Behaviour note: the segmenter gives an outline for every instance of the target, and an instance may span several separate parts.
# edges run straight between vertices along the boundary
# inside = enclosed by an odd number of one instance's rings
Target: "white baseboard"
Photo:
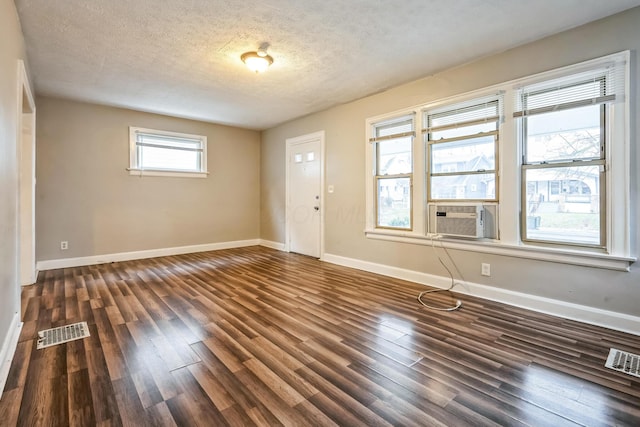
[[[20,320],[19,312],[16,312],[2,344],[0,348],[0,398],[1,398],[8,376],[11,364],[16,350],[19,337],[23,324]]]
[[[147,250],[99,255],[84,257],[47,260],[37,262],[37,269],[41,271],[61,268],[65,268],[116,262],[167,256],[218,250],[260,245],[261,241],[257,239],[225,242],[207,244],[195,245]]]
[[[458,285],[454,288],[456,292],[507,304],[576,321],[608,328],[640,336],[640,317],[625,314],[533,295],[465,281],[465,285]],[[370,272],[439,288],[448,288],[451,282],[450,278],[375,263],[329,254],[324,254],[323,261]]]
[[[283,243],[275,242],[267,240],[260,240],[260,245],[266,247],[277,250],[282,251],[286,250],[285,249],[285,244]]]

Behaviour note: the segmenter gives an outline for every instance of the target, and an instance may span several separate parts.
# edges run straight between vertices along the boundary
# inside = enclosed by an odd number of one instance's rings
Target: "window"
[[[605,184],[607,159],[607,135],[613,135],[610,122],[611,106],[616,100],[616,87],[620,86],[617,67],[610,65],[525,86],[516,91],[516,109],[513,116],[518,120],[519,135],[522,151],[521,182],[526,191],[521,191],[521,232],[523,241],[557,243],[606,248],[607,192]]]
[[[630,180],[629,55],[627,51],[503,83],[446,99],[366,119],[367,146],[365,151],[370,165],[366,182],[366,236],[370,238],[428,245],[436,224],[433,206],[481,205],[484,237],[464,240],[460,237],[442,236],[443,247],[614,269],[627,270],[635,258],[631,257],[630,236],[632,224]],[[422,130],[421,138],[415,138],[415,128]]]
[[[375,159],[376,223],[377,227],[412,230],[412,208],[413,150],[414,128],[413,117],[403,117],[374,125],[374,137],[370,138],[370,143],[374,145]]]
[[[207,143],[206,136],[193,135],[132,127],[130,127],[130,174],[206,177],[207,171],[206,155]]]
[[[460,105],[448,106],[424,113],[424,122],[428,125],[423,131],[428,149],[428,201],[457,200],[474,200],[497,201],[497,149],[500,103],[499,99],[493,98],[488,100],[476,100]]]

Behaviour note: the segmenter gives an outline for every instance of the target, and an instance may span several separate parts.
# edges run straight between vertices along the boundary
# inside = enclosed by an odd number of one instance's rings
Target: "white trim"
[[[450,249],[454,249],[520,258],[565,264],[601,268],[619,271],[630,271],[630,265],[636,261],[635,257],[614,256],[602,253],[582,251],[531,245],[519,245],[502,243],[496,240],[486,240],[482,241],[446,239],[439,235],[434,235],[433,240],[438,239],[438,245]],[[408,232],[401,234],[395,231],[375,229],[365,231],[366,237],[372,239],[431,246],[431,235],[424,235]]]
[[[281,251],[285,251],[285,244],[283,243],[266,240],[261,239],[259,244],[262,246],[273,249]]]
[[[285,177],[285,236],[284,251],[290,252],[290,219],[291,215],[290,210],[291,209],[289,201],[290,197],[290,166],[291,150],[294,145],[310,142],[318,141],[320,145],[320,232],[320,251],[319,258],[322,259],[324,255],[325,238],[324,233],[325,207],[325,137],[325,130],[319,131],[291,138],[286,139]]]
[[[257,239],[245,240],[215,243],[165,248],[128,252],[107,254],[73,258],[58,259],[38,261],[37,266],[39,271],[99,264],[159,257],[218,250],[254,246],[260,245],[261,241]]]
[[[461,293],[543,313],[589,324],[608,328],[635,335],[640,337],[640,317],[625,314],[538,296],[475,283],[464,282],[464,284],[456,282],[455,292]],[[450,278],[360,260],[331,254],[325,254],[323,261],[408,281],[445,289],[449,287],[451,282]]]
[[[607,245],[613,253],[631,254],[631,226],[632,222],[630,197],[631,179],[631,153],[631,124],[632,120],[631,111],[631,86],[630,51],[626,51],[620,54],[625,60],[625,80],[624,85],[625,101],[621,112],[620,106],[614,107],[609,120],[613,123],[609,127],[609,131],[623,132],[619,139],[625,144],[622,149],[617,148],[612,150],[613,145],[607,142],[606,147],[607,169],[612,164],[616,165],[610,172],[606,182],[607,200],[607,212],[609,216],[607,220]],[[605,137],[611,142],[612,137],[611,133]]]
[[[14,357],[23,323],[20,320],[19,312],[16,312],[0,349],[0,399],[1,397],[6,383],[13,358]]]

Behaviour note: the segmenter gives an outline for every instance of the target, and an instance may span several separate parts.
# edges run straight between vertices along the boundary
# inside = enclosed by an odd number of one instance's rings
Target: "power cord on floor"
[[[431,246],[434,252],[440,263],[445,269],[448,273],[451,280],[451,285],[446,289],[433,289],[420,292],[417,299],[421,304],[427,308],[432,310],[443,311],[454,311],[458,309],[462,306],[462,301],[458,299],[454,307],[434,307],[427,304],[421,299],[425,294],[441,292],[450,292],[456,284],[453,275],[440,256],[437,252],[435,248],[434,241],[434,237],[432,234],[431,239]],[[459,274],[459,271],[453,260],[446,249],[443,247],[449,258],[458,272]]]

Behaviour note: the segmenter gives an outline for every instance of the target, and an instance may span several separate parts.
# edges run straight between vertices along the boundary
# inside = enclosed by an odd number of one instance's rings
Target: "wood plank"
[[[86,392],[90,389],[90,378],[87,368],[71,372],[68,377],[69,391],[68,390],[69,408],[69,424],[73,426],[88,426],[96,424],[93,401],[91,394]]]

